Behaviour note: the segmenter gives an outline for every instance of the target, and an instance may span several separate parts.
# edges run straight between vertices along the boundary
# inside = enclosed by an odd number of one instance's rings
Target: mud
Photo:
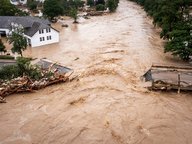
[[[140,78],[150,67],[152,63],[182,63],[168,54],[163,54],[163,42],[159,37],[159,31],[153,27],[151,20],[141,8],[134,3],[125,0],[121,0],[118,9],[116,13],[100,17],[93,17],[88,20],[79,19],[80,24],[75,25],[71,24],[72,20],[65,21],[70,24],[68,28],[64,28],[57,26],[60,30],[60,43],[42,47],[30,49],[24,53],[27,55],[39,58],[46,57],[52,60],[57,61],[71,68],[75,69],[75,74],[79,75],[80,78],[70,83],[55,85],[31,94],[20,94],[7,97],[8,103],[0,105],[0,144],[81,144],[87,143],[92,144],[104,143],[111,144],[190,144],[192,140],[191,134],[192,126],[192,98],[190,93],[162,92],[152,92],[143,87],[143,83]]]

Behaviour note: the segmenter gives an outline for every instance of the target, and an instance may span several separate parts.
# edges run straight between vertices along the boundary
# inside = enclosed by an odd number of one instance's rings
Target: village
[[[65,76],[69,68],[66,68],[60,64],[60,69],[57,63],[49,60],[43,59],[38,59],[35,57],[24,58],[23,55],[24,50],[31,48],[32,49],[36,47],[39,48],[43,46],[47,47],[51,44],[59,43],[60,40],[58,27],[67,27],[69,26],[63,22],[65,21],[63,17],[54,17],[44,18],[42,14],[42,7],[38,8],[38,4],[43,5],[44,1],[32,1],[30,2],[26,0],[11,0],[10,3],[15,6],[25,13],[27,12],[30,16],[0,16],[0,32],[2,40],[1,41],[2,48],[1,51],[5,55],[1,55],[0,66],[2,67],[1,78],[3,80],[9,79],[7,80],[13,79],[12,81],[4,82],[2,80],[1,86],[1,90],[0,94],[1,98],[1,102],[5,102],[5,96],[14,93],[32,91],[32,90],[47,86],[51,84],[63,82],[70,79]],[[85,14],[85,12],[89,8],[83,3],[85,2],[77,1],[81,4],[77,4],[77,11],[79,6],[84,13],[84,15],[79,15],[75,14],[74,22],[70,24],[73,25],[80,23],[77,20],[78,17],[88,18],[89,14],[101,15],[105,12],[100,11],[92,10]],[[35,3],[37,8],[40,15],[34,15],[34,10],[30,12],[30,6]],[[17,66],[20,70],[21,66],[18,65],[18,59],[21,59],[20,61],[24,61],[23,66],[25,69],[20,72],[17,72]],[[60,72],[59,76],[56,76],[61,69],[66,69],[66,71]],[[30,83],[25,81],[26,77],[30,79]],[[33,63],[34,65],[29,64],[27,59],[31,59],[30,63]],[[45,73],[52,73],[52,77],[49,76]],[[43,72],[43,74],[39,74],[39,70]],[[37,72],[36,76],[31,73]],[[23,79],[22,75],[27,75]],[[15,69],[14,73],[11,69]],[[28,70],[32,72],[24,72]],[[17,73],[21,73],[21,75],[17,75]],[[33,67],[35,68],[26,68],[28,67]],[[48,79],[46,83],[45,78]],[[21,82],[23,86],[19,85]],[[68,19],[71,17],[65,17]],[[55,25],[58,28],[54,28]],[[5,42],[6,46],[3,46]],[[48,66],[48,60],[50,63]],[[10,82],[12,84],[6,84]],[[47,8],[49,9],[51,5]],[[38,66],[41,68],[36,68]],[[57,67],[53,69],[52,67]],[[16,79],[14,82],[14,77]],[[22,60],[20,57],[21,54]],[[2,71],[5,69],[5,72]],[[39,88],[36,86],[39,85]],[[46,72],[42,71],[46,70]],[[75,3],[70,5],[76,4]],[[13,66],[16,65],[16,67]]]
[[[174,35],[174,37],[180,39],[187,35],[190,30],[190,22],[185,25],[182,23],[183,29],[187,28],[187,32],[179,31],[170,32],[162,31],[163,27],[154,26],[153,18],[148,15],[146,6],[150,7],[150,4],[146,5],[142,4],[140,0],[120,0],[115,10],[107,7],[108,1],[100,5],[93,1],[78,3],[80,5],[84,5],[76,8],[74,1],[67,1],[61,0],[60,6],[65,6],[57,16],[49,15],[45,14],[44,3],[51,0],[10,0],[9,2],[20,10],[16,10],[17,15],[8,15],[0,16],[0,32],[1,36],[0,57],[0,104],[1,108],[0,113],[0,144],[8,144],[12,143],[25,144],[39,143],[46,144],[50,143],[58,144],[62,143],[71,144],[96,143],[124,144],[128,143],[133,144],[138,143],[145,144],[160,143],[171,144],[190,143],[191,139],[192,115],[192,111],[191,107],[192,101],[191,95],[192,85],[192,73],[191,56],[190,52],[173,54],[177,49],[172,50],[172,45],[176,46],[177,42],[168,41],[166,37]],[[187,52],[187,47],[191,48],[190,43],[190,37],[184,40],[184,46]],[[191,17],[184,13],[186,22]],[[35,5],[35,9],[30,8]],[[143,0],[147,2],[150,0]],[[71,8],[68,9],[69,4]]]

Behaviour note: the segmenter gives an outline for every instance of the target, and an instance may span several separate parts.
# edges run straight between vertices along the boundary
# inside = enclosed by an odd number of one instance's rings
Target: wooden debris
[[[0,103],[6,103],[6,99],[0,96]]]
[[[16,78],[9,81],[0,81],[0,103],[4,103],[6,102],[5,97],[14,93],[29,92],[33,92],[36,90],[38,90],[46,87],[53,84],[64,82],[71,81],[69,78],[73,73],[74,72],[70,69],[57,64],[56,63],[46,62],[47,66],[46,64],[47,67],[44,66],[44,69],[42,69],[42,75],[44,75],[51,72],[52,74],[51,76],[47,77],[46,76],[38,80],[31,79],[30,77],[26,76]],[[44,62],[43,64],[45,64]]]
[[[61,75],[57,77],[43,78],[37,81],[38,80],[32,80],[28,77],[26,76],[20,77],[4,83],[0,85],[1,89],[0,90],[0,101],[3,101],[5,97],[9,95],[14,93],[27,92],[33,92],[35,90],[41,89],[47,86],[58,83],[63,82],[65,82],[69,80],[69,76],[63,76]]]
[[[60,26],[64,27],[68,27],[68,25],[67,24],[63,24]]]

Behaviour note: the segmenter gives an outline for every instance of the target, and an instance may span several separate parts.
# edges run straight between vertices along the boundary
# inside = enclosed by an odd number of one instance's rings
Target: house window
[[[50,27],[49,29],[48,27],[46,30],[47,33],[51,31]]]
[[[45,33],[44,32],[43,28],[42,30],[39,30],[39,34]]]
[[[28,45],[31,45],[31,39],[28,38],[27,41],[28,41]]]
[[[51,36],[47,36],[47,40],[51,40]]]
[[[40,42],[43,41],[45,41],[44,37],[40,37]]]

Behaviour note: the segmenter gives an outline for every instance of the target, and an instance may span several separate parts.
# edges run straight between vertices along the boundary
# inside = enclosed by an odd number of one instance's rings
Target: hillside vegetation
[[[174,55],[178,56],[182,59],[185,60],[189,60],[189,59],[192,54],[192,15],[189,13],[191,12],[192,0],[130,0],[136,2],[144,7],[144,9],[149,15],[153,17],[153,21],[154,25],[159,25],[162,29],[161,34],[160,32],[160,37],[167,40],[165,46],[164,51],[166,52],[170,52]]]

